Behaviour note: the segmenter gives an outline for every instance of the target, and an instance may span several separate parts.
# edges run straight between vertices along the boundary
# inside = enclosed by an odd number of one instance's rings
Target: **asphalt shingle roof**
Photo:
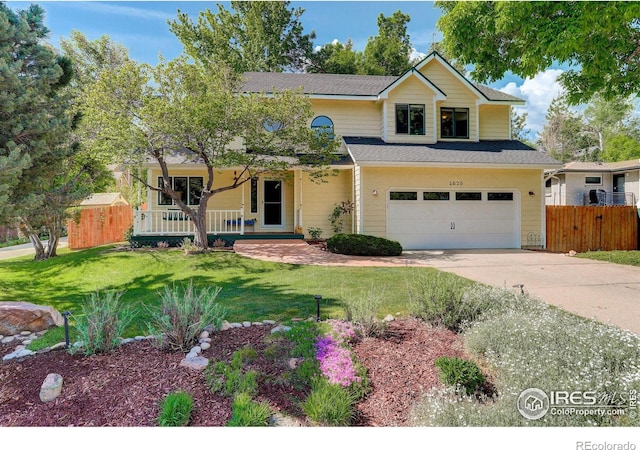
[[[518,141],[505,140],[495,141],[465,142],[441,142],[426,145],[386,143],[382,140],[377,138],[343,137],[345,143],[356,163],[405,164],[429,163],[440,164],[490,164],[546,166],[551,167],[558,166],[562,163]]]
[[[376,96],[399,78],[392,76],[359,75],[337,74],[289,73],[257,72],[245,72],[243,76],[243,84],[240,91],[247,93],[270,93],[274,91],[302,89],[303,93],[307,95],[368,96]],[[486,98],[492,101],[514,101],[521,102],[524,100],[482,85],[472,83]]]

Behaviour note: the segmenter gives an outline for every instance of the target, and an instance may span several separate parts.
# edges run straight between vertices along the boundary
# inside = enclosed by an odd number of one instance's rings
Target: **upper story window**
[[[602,178],[599,176],[586,176],[585,179],[585,184],[590,185],[602,185]]]
[[[332,139],[334,135],[334,125],[332,121],[329,117],[325,116],[318,116],[313,119],[311,124],[311,128],[316,130],[319,133],[323,132],[329,134]]]
[[[441,116],[441,138],[460,138],[469,139],[469,108],[440,108]]]
[[[424,104],[396,104],[396,134],[425,135],[425,108]]]

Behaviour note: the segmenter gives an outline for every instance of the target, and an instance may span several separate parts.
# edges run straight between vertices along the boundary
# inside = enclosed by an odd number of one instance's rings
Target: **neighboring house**
[[[610,163],[594,162],[569,162],[559,169],[547,171],[545,175],[546,185],[546,205],[619,205],[636,206],[640,198],[640,159]]]
[[[518,248],[530,245],[544,245],[545,221],[543,169],[561,167],[559,162],[511,138],[510,119],[512,105],[524,106],[524,100],[469,81],[436,53],[432,53],[401,77],[325,74],[245,73],[243,92],[268,94],[274,90],[301,89],[310,99],[315,116],[309,125],[313,127],[329,127],[342,139],[341,160],[332,166],[338,175],[327,177],[327,183],[314,183],[303,169],[291,168],[291,178],[278,180],[265,176],[246,183],[243,187],[215,195],[209,202],[208,228],[211,234],[243,234],[245,221],[253,219],[252,233],[290,233],[315,227],[322,229],[324,238],[332,235],[329,217],[335,206],[344,201],[354,202],[353,212],[346,218],[344,231],[383,237],[399,241],[405,249],[490,248]],[[148,211],[137,211],[133,234],[149,236],[187,235],[190,224],[167,196],[148,191]],[[193,164],[181,164],[177,158],[170,167],[175,190],[182,191],[184,200],[191,204],[203,182],[203,168]],[[147,166],[149,183],[158,184],[161,173],[156,163]],[[232,167],[218,175],[219,183],[228,183],[235,174]]]
[[[114,193],[95,193],[81,202],[79,206],[82,208],[96,208],[129,204],[125,198],[118,192]]]

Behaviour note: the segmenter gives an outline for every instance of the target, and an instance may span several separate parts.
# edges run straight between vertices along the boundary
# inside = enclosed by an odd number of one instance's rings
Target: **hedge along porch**
[[[258,235],[308,235],[308,228],[320,228],[323,232],[322,238],[332,236],[329,218],[336,204],[346,201],[353,201],[353,171],[349,164],[337,164],[326,171],[324,176],[318,179],[301,169],[290,170],[283,176],[265,175],[249,180],[238,188],[216,194],[209,201],[207,207],[207,235],[214,236],[235,237]],[[148,209],[135,211],[133,237],[165,236],[170,237],[193,235],[193,225],[187,216],[166,196],[149,190],[147,199]],[[192,207],[197,203],[197,191],[201,188],[205,173],[196,165],[183,165],[178,168],[170,168],[173,188],[181,193],[183,199]],[[230,184],[237,173],[230,169],[217,172],[214,186]],[[151,168],[146,172],[149,184],[157,185],[161,176],[160,169]],[[343,232],[353,232],[353,222],[348,214],[344,218]]]

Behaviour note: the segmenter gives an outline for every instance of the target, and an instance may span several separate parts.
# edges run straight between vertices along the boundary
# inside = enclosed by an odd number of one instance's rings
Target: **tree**
[[[563,73],[560,79],[567,92],[568,102],[573,105],[586,102],[598,91],[607,99],[640,92],[640,78],[638,68],[640,61],[640,28],[637,21],[640,16],[640,2],[562,2],[550,1],[528,2],[459,2],[437,1],[436,5],[444,12],[437,24],[444,36],[443,44],[448,54],[455,55],[465,65],[473,64],[472,78],[482,83],[501,79],[508,70],[523,78],[532,77],[548,68],[554,63],[567,64],[572,68]]]
[[[87,100],[87,111],[84,124],[90,132],[88,138],[93,149],[100,151],[107,149],[122,149],[131,162],[157,162],[162,172],[163,184],[159,187],[142,180],[148,189],[162,192],[172,198],[177,206],[192,220],[195,228],[195,246],[207,249],[206,214],[208,202],[216,194],[237,188],[261,173],[281,173],[294,164],[319,169],[330,162],[337,143],[328,133],[318,133],[307,126],[312,114],[309,100],[300,93],[284,91],[269,97],[256,94],[237,95],[241,76],[223,65],[190,64],[184,56],[173,61],[162,61],[155,67],[129,61],[120,68],[102,77],[91,87]],[[171,186],[168,157],[179,155],[187,163],[200,163],[206,172],[198,206],[193,208],[184,203]],[[217,184],[216,171],[234,167],[235,174],[232,184]]]
[[[335,42],[325,45],[311,55],[309,63],[305,68],[305,72],[312,73],[349,74],[356,74],[362,65],[363,56],[361,52],[356,52],[353,48],[353,43],[350,38],[344,45],[339,42]]]
[[[518,140],[530,144],[532,143],[528,142],[529,137],[530,129],[526,128],[526,121],[528,114],[527,112],[523,112],[522,114],[518,114],[517,110],[513,108],[511,110],[511,139]]]
[[[634,158],[635,154],[640,154],[640,120],[633,116],[634,106],[630,97],[615,97],[610,100],[605,99],[602,95],[596,94],[585,108],[584,115],[588,130],[597,137],[601,158],[611,162]]]
[[[37,4],[17,13],[0,3],[0,87],[2,103],[0,110],[0,178],[3,206],[1,218],[6,222],[17,223],[20,229],[30,240],[36,250],[35,259],[42,259],[55,255],[57,243],[57,230],[44,220],[43,209],[54,206],[50,194],[60,187],[56,182],[64,172],[66,163],[71,160],[76,148],[70,144],[69,135],[73,121],[70,112],[70,96],[66,88],[73,74],[70,60],[58,55],[48,46],[42,43],[48,32],[43,24],[44,12]],[[39,233],[42,226],[49,232],[50,238],[46,250],[40,240]]]
[[[189,16],[179,10],[177,19],[169,22],[170,29],[178,38],[183,45],[186,53],[195,60],[212,64],[223,63],[238,72],[251,71],[301,71],[309,58],[313,50],[312,41],[315,37],[314,33],[304,34],[300,18],[304,11],[301,7],[289,9],[290,1],[278,2],[231,1],[231,11],[218,4],[218,13],[214,14],[208,9],[200,13],[196,24]]]
[[[587,131],[585,123],[579,115],[570,110],[569,106],[564,96],[558,96],[551,103],[547,112],[546,121],[539,139],[538,144],[542,151],[548,153],[553,157],[563,162],[567,162],[576,159],[581,151],[587,155],[597,148],[597,143]]]
[[[368,42],[364,50],[364,59],[362,72],[372,75],[388,75],[399,76],[411,68],[410,54],[412,48],[409,35],[407,33],[407,23],[411,20],[409,15],[405,14],[400,11],[397,11],[389,17],[380,14],[377,21],[379,32],[378,36],[369,38]]]

